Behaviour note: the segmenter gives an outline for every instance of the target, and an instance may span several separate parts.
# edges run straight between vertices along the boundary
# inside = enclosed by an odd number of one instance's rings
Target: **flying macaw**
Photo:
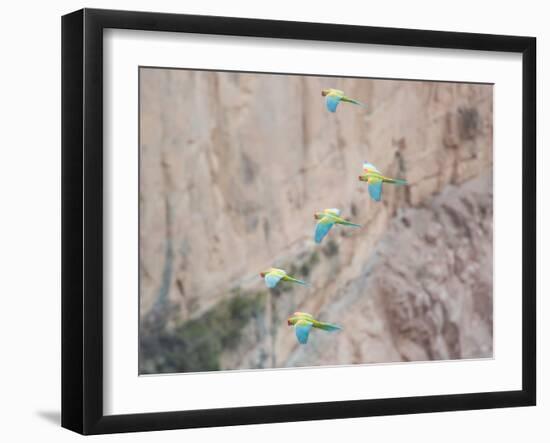
[[[360,225],[352,223],[340,217],[341,210],[334,208],[330,209],[325,209],[324,211],[315,213],[314,216],[316,220],[319,220],[316,226],[314,238],[316,243],[320,243],[327,234],[334,224],[340,224],[345,226],[360,227]]]
[[[322,89],[321,95],[326,98],[326,105],[327,109],[331,112],[335,112],[338,105],[341,101],[350,103],[361,106],[366,108],[368,106],[365,104],[360,102],[349,97],[345,96],[344,92],[340,90],[330,88],[328,89]]]
[[[260,275],[265,281],[266,286],[269,288],[275,288],[280,280],[295,283],[306,286],[308,286],[308,283],[297,279],[288,275],[285,270],[274,268],[269,268],[269,269],[260,273]]]
[[[307,344],[308,339],[311,328],[316,328],[331,332],[344,329],[340,326],[335,324],[317,321],[311,314],[300,312],[296,312],[288,318],[287,323],[290,326],[294,326],[297,339],[300,344]]]
[[[379,170],[373,165],[371,163],[365,162],[363,165],[363,174],[359,176],[359,181],[364,181],[368,183],[368,189],[370,196],[376,201],[381,201],[382,185],[384,183],[390,183],[398,185],[406,185],[407,181],[403,179],[395,179],[383,176]]]

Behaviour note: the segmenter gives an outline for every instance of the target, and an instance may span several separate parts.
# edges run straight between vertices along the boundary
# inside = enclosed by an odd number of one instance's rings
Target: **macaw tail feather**
[[[308,286],[310,285],[306,282],[289,276],[287,276],[283,279],[286,281],[296,283],[304,286]]]
[[[408,184],[406,180],[402,179],[385,179],[384,181],[388,183],[390,183],[398,185],[406,185]]]
[[[359,101],[351,98],[346,97],[341,100],[366,108],[368,108],[368,106],[366,104]]]
[[[362,225],[356,224],[348,221],[344,221],[339,223],[345,226],[355,227],[360,228],[361,226]]]
[[[342,330],[343,328],[340,326],[335,324],[323,322],[318,322],[315,326],[320,329],[330,332]]]

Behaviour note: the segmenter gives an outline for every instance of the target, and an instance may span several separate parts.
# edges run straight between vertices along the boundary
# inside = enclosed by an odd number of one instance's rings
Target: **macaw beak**
[[[265,277],[265,273],[263,272],[262,272],[258,275],[260,275],[260,277],[264,278]]]
[[[326,90],[322,90],[321,94],[322,96],[326,96],[327,95],[327,91]]]
[[[287,319],[287,324],[288,326],[292,326],[290,319],[288,321]]]
[[[359,181],[364,181],[364,178],[361,176],[358,177]]]

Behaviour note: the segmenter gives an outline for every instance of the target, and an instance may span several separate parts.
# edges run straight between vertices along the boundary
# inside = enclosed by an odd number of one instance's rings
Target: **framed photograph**
[[[536,399],[536,253],[535,38],[236,18],[83,9],[62,17],[62,426],[83,434],[93,434],[535,405]]]

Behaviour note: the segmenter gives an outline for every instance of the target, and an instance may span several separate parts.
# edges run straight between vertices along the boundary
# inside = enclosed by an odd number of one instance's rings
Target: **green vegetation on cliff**
[[[262,315],[265,308],[266,296],[265,292],[259,292],[248,294],[236,290],[229,298],[222,300],[199,317],[190,320],[176,326],[173,331],[161,330],[142,332],[140,346],[140,374],[155,373],[209,371],[220,370],[219,360],[222,351],[233,348],[239,343],[242,331],[251,318]],[[147,329],[147,322],[141,327]]]

